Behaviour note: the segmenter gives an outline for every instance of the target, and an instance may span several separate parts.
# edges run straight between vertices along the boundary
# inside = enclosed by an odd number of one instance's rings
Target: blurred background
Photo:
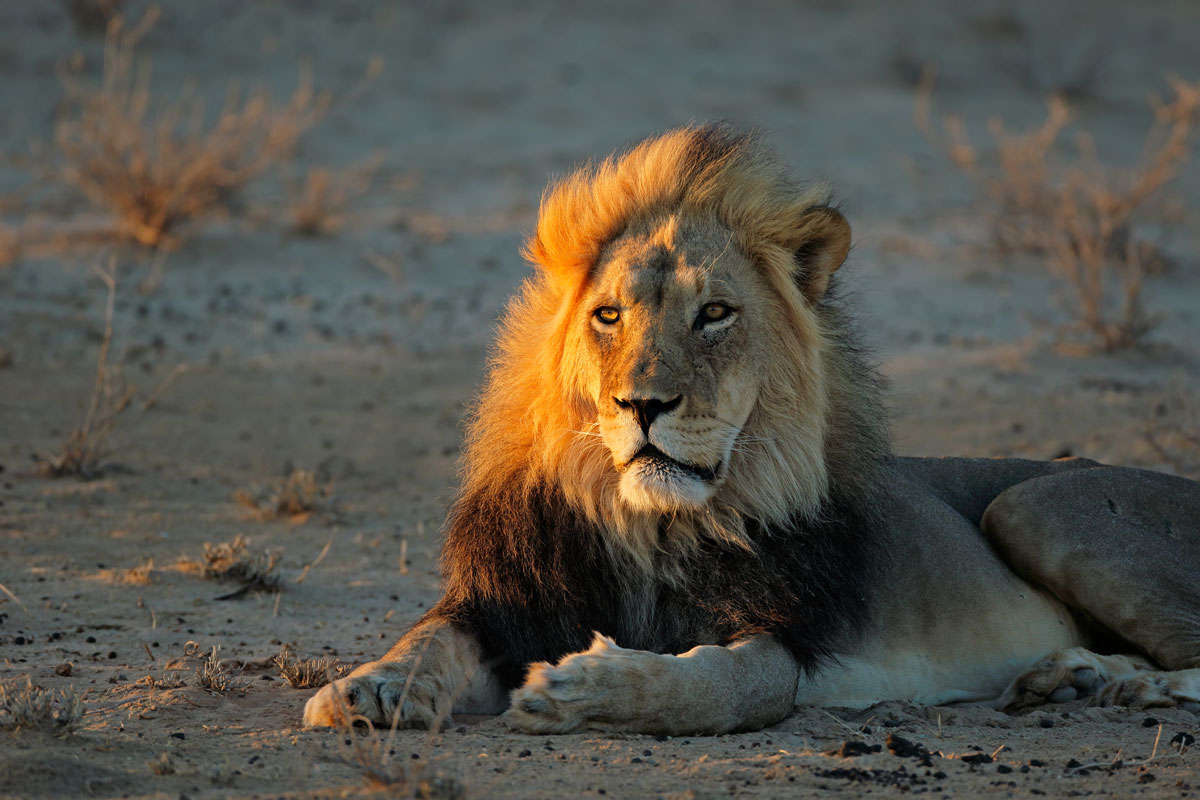
[[[688,122],[721,119],[761,131],[798,176],[831,179],[857,234],[848,283],[861,292],[868,330],[900,388],[904,407],[935,401],[925,394],[949,371],[984,375],[1047,344],[1087,354],[1116,351],[1118,360],[1048,365],[1050,374],[1137,370],[1147,346],[1184,345],[1196,327],[1196,175],[1189,159],[1200,59],[1194,44],[1200,13],[1194,3],[857,3],[822,2],[537,4],[533,3],[220,2],[151,4],[118,0],[7,3],[0,10],[1,120],[0,332],[6,364],[85,363],[94,356],[106,288],[92,273],[99,257],[119,264],[113,355],[149,370],[263,358],[378,359],[458,348],[478,366],[496,314],[527,269],[517,254],[547,178],[653,133]],[[905,442],[924,452],[924,434]]]

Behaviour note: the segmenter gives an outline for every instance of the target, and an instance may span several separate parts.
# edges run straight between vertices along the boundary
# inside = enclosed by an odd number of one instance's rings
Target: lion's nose
[[[648,436],[650,426],[660,414],[668,413],[680,405],[682,397],[681,395],[671,400],[660,400],[656,398],[631,398],[625,399],[613,397],[615,404],[622,409],[631,409],[644,434]]]

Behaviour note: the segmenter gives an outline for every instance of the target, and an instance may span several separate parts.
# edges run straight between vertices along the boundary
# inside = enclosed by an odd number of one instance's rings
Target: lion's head
[[[825,188],[793,184],[755,138],[715,125],[675,130],[559,180],[546,191],[526,255],[540,268],[506,310],[496,359],[468,440],[465,479],[476,487],[549,484],[561,489],[568,502],[645,563],[674,531],[685,542],[706,534],[738,542],[748,517],[769,526],[816,513],[829,494],[835,451],[875,440],[834,441],[849,429],[877,424],[844,418],[865,410],[863,402],[847,402],[858,390],[874,398],[874,388],[851,385],[867,374],[846,343],[840,316],[826,298],[831,276],[848,254],[851,230],[841,214],[828,205]]]

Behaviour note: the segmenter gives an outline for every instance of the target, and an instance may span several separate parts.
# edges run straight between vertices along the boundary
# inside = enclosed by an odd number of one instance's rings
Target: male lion
[[[517,730],[548,733],[592,729],[682,735],[753,729],[780,721],[797,703],[860,707],[891,698],[931,704],[981,700],[1006,709],[1091,695],[1100,703],[1200,709],[1200,485],[1180,478],[1091,462],[898,458],[889,452],[879,379],[865,361],[831,281],[850,248],[850,228],[822,191],[793,184],[755,138],[714,124],[672,131],[556,182],[546,193],[526,254],[539,268],[505,310],[497,351],[466,439],[461,489],[445,526],[443,597],[387,655],[320,690],[305,706],[305,723],[326,726],[355,714],[381,724],[429,725],[449,712],[499,713]]]

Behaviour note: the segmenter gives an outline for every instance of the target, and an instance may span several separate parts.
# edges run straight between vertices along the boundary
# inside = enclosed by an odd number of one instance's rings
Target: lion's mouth
[[[714,481],[718,476],[721,464],[711,467],[684,462],[672,458],[653,445],[647,443],[625,464],[625,469],[639,462],[649,467],[666,471],[683,471],[704,481]]]

